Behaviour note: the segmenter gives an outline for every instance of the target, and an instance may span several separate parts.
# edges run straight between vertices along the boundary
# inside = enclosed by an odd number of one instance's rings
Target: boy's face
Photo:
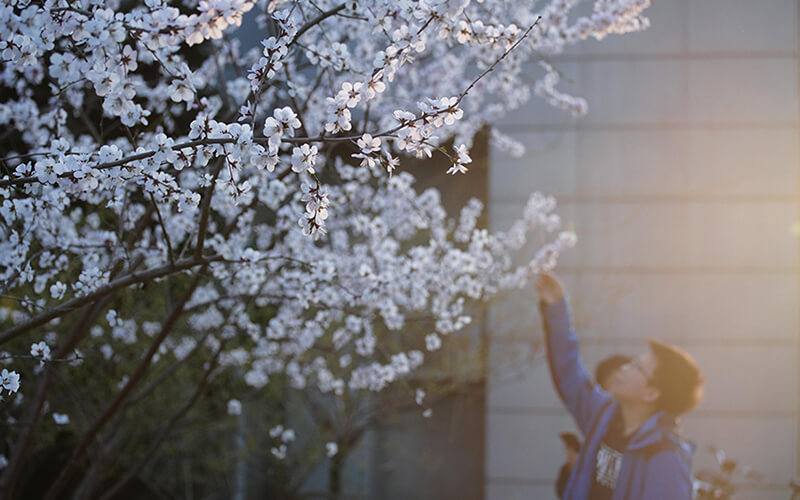
[[[658,399],[659,391],[649,383],[659,363],[650,351],[638,356],[628,363],[620,367],[611,377],[609,384],[609,392],[622,402],[648,402],[653,403]]]

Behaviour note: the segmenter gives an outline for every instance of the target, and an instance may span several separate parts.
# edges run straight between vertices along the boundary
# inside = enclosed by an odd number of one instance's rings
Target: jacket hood
[[[694,444],[684,440],[681,435],[681,431],[677,417],[668,414],[662,411],[651,416],[636,432],[629,443],[627,449],[633,451],[642,449],[662,443],[680,452],[684,459],[690,462],[693,457],[695,449]]]

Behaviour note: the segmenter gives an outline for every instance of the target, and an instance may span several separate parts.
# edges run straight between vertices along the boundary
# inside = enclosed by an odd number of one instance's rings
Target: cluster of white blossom
[[[15,393],[19,390],[20,384],[20,375],[14,371],[10,371],[6,369],[2,369],[2,372],[0,372],[0,385],[2,385],[2,388],[10,393]]]
[[[295,435],[294,430],[287,428],[285,429],[283,425],[278,425],[269,430],[269,435],[271,438],[281,441],[278,445],[274,447],[269,451],[278,459],[285,459],[287,452],[287,445],[291,443],[295,440]]]
[[[574,116],[581,116],[585,114],[587,110],[587,103],[585,99],[569,95],[559,91],[556,87],[560,80],[559,74],[552,65],[543,62],[541,65],[547,69],[547,73],[541,80],[537,81],[534,89],[536,94],[544,98],[552,105],[568,111]]]
[[[534,260],[522,266],[512,266],[512,253],[523,246],[530,231],[557,232],[560,223],[553,199],[535,193],[523,214],[524,218],[507,233],[493,234],[475,227],[483,205],[475,199],[464,207],[457,225],[445,216],[437,190],[415,191],[412,176],[402,170],[389,178],[379,166],[347,166],[340,158],[333,165],[342,181],[321,194],[319,184],[305,184],[298,198],[307,204],[308,214],[319,213],[329,202],[340,210],[326,225],[328,233],[322,240],[310,240],[303,235],[313,229],[313,223],[276,240],[274,230],[256,223],[262,234],[247,258],[237,253],[241,250],[220,239],[208,243],[224,260],[210,266],[218,280],[215,292],[201,291],[208,306],[194,313],[198,319],[216,311],[217,305],[229,302],[226,297],[256,295],[256,302],[276,308],[273,317],[264,325],[255,324],[245,314],[235,319],[252,340],[252,349],[232,357],[226,362],[243,368],[247,384],[262,388],[275,373],[287,373],[294,388],[302,389],[311,383],[324,392],[341,392],[345,388],[378,390],[421,365],[425,355],[419,349],[395,353],[380,362],[376,358],[382,332],[403,331],[407,318],[430,314],[435,331],[426,338],[427,349],[433,351],[441,347],[441,337],[458,330],[471,321],[464,308],[465,299],[478,300],[489,298],[501,289],[521,286],[531,274],[553,266],[557,254],[574,243],[571,233],[563,233],[542,247]],[[278,228],[293,217],[292,203],[277,210]],[[328,359],[316,355],[320,346],[329,346],[336,356]],[[430,239],[421,244],[412,244],[421,232],[429,232]],[[256,215],[251,212],[244,215],[249,220]],[[210,325],[219,326],[221,317]]]
[[[640,16],[650,0],[595,0],[593,11],[577,16],[575,0],[377,0],[300,2],[296,0],[199,0],[124,2],[117,0],[10,0],[0,5],[0,86],[7,90],[0,105],[2,171],[0,179],[0,291],[19,300],[0,309],[0,346],[30,353],[39,366],[70,354],[68,333],[58,326],[75,311],[117,293],[186,273],[202,277],[181,313],[201,338],[166,338],[174,322],[157,316],[123,318],[107,306],[88,337],[74,337],[112,361],[143,342],[151,348],[145,362],[187,358],[201,348],[218,353],[221,368],[235,367],[246,385],[262,388],[277,373],[285,374],[294,388],[315,387],[324,392],[381,388],[416,369],[444,338],[469,323],[464,301],[488,299],[501,290],[521,286],[531,274],[553,266],[558,253],[575,242],[572,234],[560,232],[553,200],[536,193],[511,231],[497,235],[475,227],[481,204],[470,202],[456,221],[447,218],[437,190],[415,191],[413,177],[402,171],[401,156],[431,157],[441,151],[449,163],[448,174],[466,173],[474,133],[536,93],[574,113],[585,113],[586,103],[556,90],[557,74],[550,67],[533,89],[522,77],[526,63],[582,40],[643,29],[648,21]],[[432,327],[422,345],[386,353],[382,338],[400,332],[416,315],[429,318]],[[530,263],[515,267],[512,256],[535,230],[545,243]],[[245,16],[252,15],[266,39],[252,48],[234,35]],[[7,367],[0,376],[4,391],[17,392],[21,375]],[[120,385],[123,395],[142,378],[125,375]],[[39,341],[43,327],[57,331],[50,341]],[[242,407],[231,399],[227,412],[237,415]],[[286,440],[273,453],[285,455]]]

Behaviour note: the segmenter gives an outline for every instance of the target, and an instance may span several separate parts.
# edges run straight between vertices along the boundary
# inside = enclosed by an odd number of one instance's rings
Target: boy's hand
[[[543,301],[548,305],[554,304],[564,298],[565,292],[563,285],[555,275],[546,272],[539,275],[535,283],[535,287],[542,301]]]

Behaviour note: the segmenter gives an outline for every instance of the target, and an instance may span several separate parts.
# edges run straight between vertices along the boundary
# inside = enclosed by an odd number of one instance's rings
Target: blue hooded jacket
[[[542,305],[548,360],[554,384],[559,395],[572,415],[584,437],[584,441],[564,493],[563,500],[586,500],[591,488],[597,451],[618,409],[618,404],[614,398],[593,383],[579,355],[577,336],[573,329],[569,304],[566,298],[551,305]],[[624,453],[612,500],[689,500],[692,496],[691,462],[694,448],[677,436],[676,417],[659,412],[646,421],[631,438]]]

